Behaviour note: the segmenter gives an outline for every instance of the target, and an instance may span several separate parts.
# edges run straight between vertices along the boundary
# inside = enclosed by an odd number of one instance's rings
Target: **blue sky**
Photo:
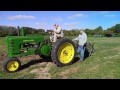
[[[20,26],[27,26],[35,28],[42,28],[46,30],[47,29],[54,29],[53,25],[54,23],[58,23],[63,29],[84,29],[88,28],[90,29],[94,29],[99,26],[102,26],[104,30],[105,29],[106,29],[113,26],[113,25],[118,24],[120,23],[120,11],[0,11],[0,25],[15,26],[15,27]]]

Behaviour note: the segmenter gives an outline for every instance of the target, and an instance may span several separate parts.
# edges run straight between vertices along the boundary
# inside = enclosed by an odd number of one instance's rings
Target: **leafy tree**
[[[95,34],[103,34],[103,30],[102,26],[100,26],[95,29]]]

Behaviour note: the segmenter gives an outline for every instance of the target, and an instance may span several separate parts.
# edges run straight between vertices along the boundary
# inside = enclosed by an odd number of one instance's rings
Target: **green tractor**
[[[31,55],[36,54],[43,58],[43,59],[46,58],[51,58],[54,63],[58,66],[60,67],[72,64],[76,55],[76,48],[74,43],[71,39],[65,38],[59,38],[56,43],[52,44],[49,38],[45,38],[47,37],[40,35],[36,35],[38,36],[34,35],[30,36],[31,35],[25,35],[24,31],[24,27],[23,27],[20,29],[19,27],[18,32],[18,36],[7,36],[6,39],[7,48],[8,52],[7,50],[8,57],[5,61],[4,59],[3,67],[4,71],[11,73],[14,72],[18,71],[21,66],[21,63],[19,59],[17,58],[19,57]]]

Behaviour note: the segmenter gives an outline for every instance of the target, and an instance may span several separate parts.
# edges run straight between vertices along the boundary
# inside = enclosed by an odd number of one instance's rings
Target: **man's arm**
[[[53,32],[60,34],[59,33],[61,32],[62,28],[60,27],[58,27],[58,29]]]
[[[79,36],[76,38],[72,40],[79,40]]]
[[[84,37],[84,45],[87,41],[87,36],[85,32]]]

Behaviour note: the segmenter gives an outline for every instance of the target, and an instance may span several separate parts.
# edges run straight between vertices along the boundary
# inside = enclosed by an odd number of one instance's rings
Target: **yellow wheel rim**
[[[58,58],[61,63],[66,64],[70,62],[71,62],[72,58],[73,59],[75,51],[73,45],[71,43],[65,42],[67,43],[64,43],[59,47],[58,52]]]
[[[18,69],[19,65],[20,64],[16,61],[10,61],[7,65],[7,69],[10,71],[14,71]]]

